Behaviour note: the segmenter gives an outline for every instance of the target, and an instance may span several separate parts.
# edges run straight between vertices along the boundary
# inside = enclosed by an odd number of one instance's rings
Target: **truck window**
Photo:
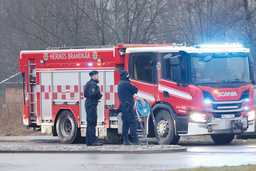
[[[163,73],[163,78],[169,80],[171,80],[175,82],[179,82],[183,83],[187,82],[187,70],[186,57],[178,53],[169,53],[167,54],[163,54],[164,68],[162,71]]]
[[[129,63],[129,69],[130,77],[134,79],[150,83],[152,83],[153,63],[153,59],[151,55],[146,55],[142,54],[144,55],[135,55],[131,56]]]
[[[246,84],[250,83],[250,77],[249,64],[248,57],[244,56],[219,56],[215,54],[211,54],[204,56],[200,56],[196,54],[192,56],[191,61],[191,71],[192,83],[197,85],[198,84],[223,84],[221,85],[228,84]],[[207,61],[203,59],[209,56],[212,56],[211,60]]]
[[[164,55],[163,60],[164,58],[164,69],[162,70],[163,72],[163,78],[169,80],[173,80],[173,70],[174,66],[172,66],[172,62],[171,62],[170,58],[172,55],[171,53],[169,54]]]

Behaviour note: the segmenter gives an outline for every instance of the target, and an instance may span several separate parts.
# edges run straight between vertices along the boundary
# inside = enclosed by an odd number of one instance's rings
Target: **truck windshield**
[[[191,59],[191,80],[192,84],[198,85],[213,84],[246,84],[250,83],[249,66],[249,64],[248,57],[228,56],[223,56],[208,55],[204,56],[192,56]]]

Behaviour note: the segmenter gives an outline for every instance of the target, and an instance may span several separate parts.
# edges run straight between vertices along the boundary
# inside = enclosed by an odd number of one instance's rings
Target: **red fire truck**
[[[107,48],[87,48],[75,49],[75,48],[21,51],[19,58],[19,71],[24,75],[24,92],[23,123],[29,127],[40,128],[42,133],[52,134],[59,137],[60,141],[64,143],[71,143],[86,135],[86,113],[84,107],[85,100],[83,93],[86,82],[90,79],[89,74],[90,70],[98,70],[100,79],[99,86],[103,95],[98,106],[98,115],[96,135],[102,137],[120,136],[122,129],[121,114],[118,109],[120,103],[118,98],[117,89],[120,71],[124,69],[129,71],[131,83],[137,86],[139,90],[135,97],[143,98],[149,102],[156,120],[156,128],[155,130],[150,114],[142,119],[147,137],[155,137],[158,131],[163,144],[173,144],[178,143],[180,136],[205,135],[210,135],[215,143],[230,143],[236,134],[255,131],[255,115],[253,97],[253,74],[252,63],[249,53],[249,49],[245,48],[238,44],[212,45],[204,45],[188,47],[180,45],[152,45],[130,44],[119,44],[118,46]]]

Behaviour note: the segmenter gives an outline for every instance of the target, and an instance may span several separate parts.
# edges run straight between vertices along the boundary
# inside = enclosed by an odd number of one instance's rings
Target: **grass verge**
[[[179,169],[175,171],[255,171],[256,169],[256,165],[242,165],[240,166],[232,166],[216,167],[204,167],[189,169]]]
[[[35,131],[32,129],[27,129],[25,125],[23,125],[22,114],[22,105],[16,104],[12,105],[6,106],[0,108],[0,136],[19,136],[38,135],[44,135],[39,133],[41,132]]]

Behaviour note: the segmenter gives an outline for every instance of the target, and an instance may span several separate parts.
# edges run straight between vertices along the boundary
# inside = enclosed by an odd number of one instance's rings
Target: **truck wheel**
[[[175,135],[174,124],[173,120],[170,114],[167,110],[160,110],[157,114],[156,118],[157,130],[159,135],[161,139],[162,144],[166,145],[173,144],[177,144],[179,140],[180,137]],[[157,134],[155,131],[155,135],[157,138]]]
[[[212,140],[217,144],[227,144],[231,142],[234,138],[234,134],[215,134],[211,135]]]
[[[59,138],[62,143],[72,143],[76,140],[78,133],[78,127],[75,119],[73,115],[70,111],[66,110],[63,110],[58,118],[56,126],[57,132],[57,134]]]

